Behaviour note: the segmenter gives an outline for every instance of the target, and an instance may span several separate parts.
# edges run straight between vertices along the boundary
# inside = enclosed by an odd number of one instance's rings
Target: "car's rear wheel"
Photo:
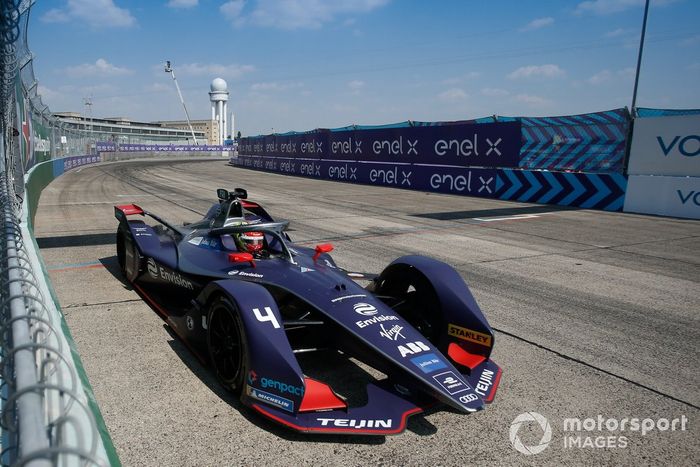
[[[119,228],[117,232],[116,238],[116,242],[117,256],[119,266],[123,274],[126,276],[126,235],[132,235],[128,232],[125,232],[123,228]]]
[[[384,279],[376,290],[377,294],[388,299],[387,303],[403,318],[432,343],[437,344],[444,325],[440,303],[433,287],[423,275],[413,270],[407,269],[399,271],[394,271]]]
[[[247,345],[244,327],[237,307],[232,301],[223,296],[218,296],[212,303],[209,310],[207,342],[210,358],[218,379],[224,387],[237,395],[241,393],[247,371]]]

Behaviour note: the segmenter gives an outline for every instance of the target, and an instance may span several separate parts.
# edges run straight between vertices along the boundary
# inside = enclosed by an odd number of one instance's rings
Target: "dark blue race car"
[[[177,227],[133,204],[114,207],[119,224],[116,237],[118,262],[126,278],[202,361],[209,362],[220,382],[258,413],[294,430],[305,432],[385,435],[403,432],[408,417],[440,402],[464,413],[478,411],[493,400],[502,370],[489,358],[494,344],[494,334],[460,275],[448,264],[423,256],[404,256],[393,261],[378,275],[349,272],[338,266],[330,256],[331,244],[321,244],[311,248],[293,243],[286,231],[289,222],[277,222],[257,203],[248,200],[246,190],[238,188],[233,191],[217,190],[219,200],[201,221]],[[376,375],[358,387],[356,378],[332,374],[339,358],[369,366]]]

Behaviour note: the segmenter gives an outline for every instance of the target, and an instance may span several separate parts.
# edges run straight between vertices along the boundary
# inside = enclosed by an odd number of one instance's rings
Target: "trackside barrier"
[[[102,142],[98,141],[96,144],[96,151],[101,153],[106,152],[136,152],[159,153],[163,152],[168,153],[192,153],[193,156],[197,153],[229,153],[237,150],[237,144],[229,145],[203,145],[147,144],[129,144],[109,142]]]
[[[0,132],[0,452],[1,465],[29,466],[120,465],[98,412],[63,318],[58,310],[27,222],[29,207],[24,184],[24,172],[38,162],[49,159],[59,149],[56,143],[60,135],[61,150],[73,149],[86,141],[82,135],[62,130],[37,94],[37,84],[31,63],[31,54],[26,46],[26,30],[32,1],[0,0]],[[42,178],[49,180],[53,178],[53,161],[37,172],[45,174]]]
[[[627,182],[626,176],[619,174],[597,174],[479,168],[449,167],[424,164],[387,164],[356,161],[327,161],[323,160],[240,155],[229,158],[230,165],[258,170],[319,179],[408,189],[524,202],[550,204],[613,211],[622,210]]]
[[[624,212],[642,213],[696,219],[700,219],[700,177],[682,177],[635,175],[630,175],[629,182],[624,208]]]
[[[549,171],[596,173],[622,173],[630,123],[630,114],[626,108],[579,115],[548,117],[510,117],[496,116],[453,122],[422,122],[410,121],[378,126],[351,126],[339,128],[246,137],[241,139],[238,149],[242,155],[331,160],[353,160],[371,162],[419,163],[465,167],[491,167]]]
[[[669,113],[644,108],[644,113],[653,116],[635,119],[629,162],[629,185],[624,207],[625,212],[643,213],[696,219],[700,219],[700,113],[696,111],[686,110]]]
[[[120,465],[69,331],[59,307],[47,273],[33,237],[32,226],[36,206],[42,189],[66,170],[100,160],[95,156],[82,156],[44,162],[34,167],[25,178],[25,198],[20,209],[7,177],[3,177],[2,203],[4,211],[3,245],[7,248],[0,249],[3,261],[3,281],[9,282],[9,294],[6,300],[3,286],[2,332],[3,354],[2,367],[3,393],[6,397],[2,406],[2,465]]]

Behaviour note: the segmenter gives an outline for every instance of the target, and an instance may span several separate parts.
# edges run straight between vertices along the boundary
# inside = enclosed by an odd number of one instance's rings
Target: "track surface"
[[[36,236],[64,312],[120,458],[125,465],[331,464],[450,465],[482,463],[694,464],[700,456],[699,416],[700,396],[700,222],[580,210],[328,182],[270,174],[231,167],[220,161],[157,161],[104,164],[72,171],[52,183],[43,193],[36,222]],[[203,215],[214,200],[216,188],[242,186],[274,216],[291,220],[293,239],[310,244],[333,242],[336,262],[349,269],[378,272],[396,256],[420,252],[451,263],[461,272],[497,333],[493,358],[505,370],[495,402],[484,411],[467,416],[440,409],[411,418],[406,433],[390,437],[309,436],[292,433],[252,414],[218,386],[213,375],[170,334],[161,319],[122,280],[115,259],[113,205],[134,202],[174,222],[192,221]],[[604,419],[687,418],[686,431],[624,431],[564,432],[564,418],[597,418],[600,413]],[[542,453],[527,456],[513,449],[508,433],[517,415],[532,411],[546,416],[552,428],[551,443]],[[568,436],[595,437],[626,437],[626,447],[564,447]],[[544,432],[535,424],[525,424],[517,434],[524,445],[536,445]]]

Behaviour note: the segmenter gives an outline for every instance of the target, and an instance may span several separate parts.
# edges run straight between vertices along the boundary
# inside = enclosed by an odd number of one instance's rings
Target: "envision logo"
[[[551,426],[546,418],[540,414],[535,412],[527,412],[519,415],[515,418],[510,427],[509,436],[511,443],[516,450],[526,455],[531,455],[540,453],[547,447],[551,440],[552,436]],[[537,423],[544,433],[538,444],[531,446],[524,445],[520,439],[518,433],[523,424],[528,424],[532,422]]]
[[[356,303],[352,308],[359,314],[366,316],[371,316],[377,314],[378,310],[373,305],[366,303]]]
[[[153,258],[149,258],[147,262],[147,268],[150,275],[154,278],[158,278],[158,269],[154,259]]]
[[[682,138],[679,136],[675,136],[671,141],[667,143],[662,136],[657,136],[656,139],[665,157],[668,156],[676,146],[678,151],[681,155],[688,157],[693,157],[700,154],[700,135],[689,135]]]

